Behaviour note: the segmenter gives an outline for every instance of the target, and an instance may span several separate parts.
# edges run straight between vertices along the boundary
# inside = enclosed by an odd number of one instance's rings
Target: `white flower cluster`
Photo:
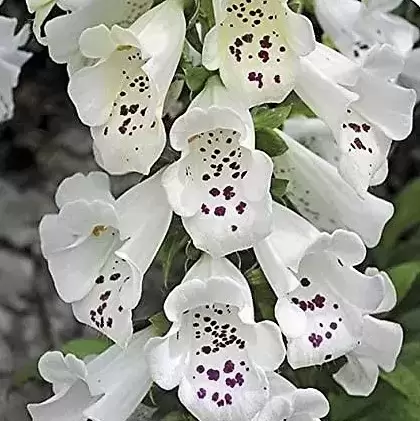
[[[14,111],[13,88],[17,87],[21,68],[29,59],[33,54],[18,49],[27,43],[29,36],[29,25],[23,26],[19,32],[15,35],[16,27],[18,22],[16,18],[11,18],[0,15],[0,124],[12,118]],[[0,0],[0,6],[4,1]]]
[[[368,187],[382,183],[387,175],[387,157],[392,140],[403,140],[411,131],[416,92],[396,83],[401,74],[415,86],[410,67],[418,32],[412,25],[388,13],[400,1],[381,1],[315,0],[320,23],[344,55],[316,41],[310,20],[290,9],[286,0],[213,0],[215,23],[203,40],[202,64],[214,73],[169,131],[169,143],[181,157],[115,199],[110,192],[109,177],[104,173],[77,174],[63,181],[56,192],[57,214],[44,216],[40,225],[41,247],[60,298],[71,305],[76,318],[116,342],[97,358],[82,361],[70,354],[48,352],[39,360],[40,375],[53,385],[54,396],[45,402],[27,406],[34,421],[66,420],[125,421],[146,395],[153,381],[166,391],[178,387],[179,400],[200,421],[228,420],[232,421],[317,420],[327,415],[330,406],[322,393],[314,389],[298,389],[281,375],[284,359],[293,369],[319,365],[344,357],[346,362],[333,378],[351,395],[368,396],[375,388],[380,370],[392,371],[403,342],[401,326],[374,316],[396,306],[396,292],[387,274],[370,267],[363,273],[354,268],[365,259],[366,247],[377,246],[384,226],[393,214],[393,205],[368,192]],[[91,128],[96,162],[110,174],[149,173],[165,147],[167,138],[162,119],[164,102],[185,46],[186,24],[182,0],[166,0],[153,7],[151,0],[27,0],[29,10],[35,13],[34,32],[40,42],[47,46],[53,61],[68,64],[70,96],[83,123]],[[166,298],[163,312],[172,325],[163,338],[151,327],[134,333],[132,315],[142,296],[142,279],[167,235],[174,213],[179,216],[193,243],[203,254]],[[292,118],[285,122],[283,132],[276,130],[289,148],[283,155],[272,158],[256,148],[253,120],[249,108],[262,104],[282,102],[293,90],[320,119]],[[255,321],[253,297],[247,280],[226,255],[252,247],[259,264],[277,298],[274,320]],[[294,211],[272,200],[270,189],[272,177],[289,180],[286,196]],[[66,12],[48,20],[49,12],[56,6]]]

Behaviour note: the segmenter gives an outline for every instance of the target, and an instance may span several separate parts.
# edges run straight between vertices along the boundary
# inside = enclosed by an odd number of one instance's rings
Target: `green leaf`
[[[271,181],[271,188],[270,190],[273,197],[277,202],[281,201],[283,197],[286,193],[288,184],[289,184],[289,180],[273,178]]]
[[[65,355],[70,353],[81,359],[82,359],[90,355],[94,355],[99,354],[106,350],[111,344],[109,340],[103,337],[102,338],[90,339],[78,339],[72,340],[68,342],[62,346],[61,350]]]
[[[267,282],[264,274],[261,269],[253,269],[246,272],[245,275],[246,278],[251,285],[255,286],[259,285],[264,284]]]
[[[395,370],[390,373],[382,373],[380,377],[409,400],[416,405],[420,405],[420,343],[416,342],[412,342],[405,345],[402,352]]]
[[[149,318],[149,320],[152,324],[155,330],[158,335],[162,336],[166,334],[170,327],[170,323],[163,312],[160,312],[156,314]]]
[[[187,243],[189,238],[183,229],[175,229],[169,233],[159,251],[158,256],[163,268],[163,273],[165,286],[167,287],[169,277],[174,260],[177,254],[185,247]]]
[[[265,106],[256,107],[252,109],[252,115],[254,123],[255,130],[264,129],[273,129],[282,126],[290,114],[292,107],[291,105],[285,106],[281,105],[274,108],[269,108]]]
[[[256,140],[257,148],[267,153],[270,157],[274,157],[279,156],[283,154],[287,151],[288,147],[285,142],[277,132],[272,129],[260,129],[256,131]]]
[[[387,271],[393,282],[397,290],[398,302],[401,302],[407,294],[411,288],[414,282],[420,274],[420,261],[414,261],[401,264],[392,268]]]
[[[416,226],[420,223],[420,213],[418,209],[418,200],[420,196],[420,179],[416,179],[405,187],[401,193],[397,197],[395,201],[395,213],[393,218],[389,222],[385,228],[381,245],[389,249],[393,247],[401,236],[402,234]]]
[[[206,82],[213,73],[209,71],[203,66],[199,64],[199,66],[188,69],[185,74],[185,78],[187,85],[192,92],[198,92],[202,90]]]

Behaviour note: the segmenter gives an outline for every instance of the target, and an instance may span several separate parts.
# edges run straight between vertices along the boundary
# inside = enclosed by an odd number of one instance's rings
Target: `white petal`
[[[362,312],[353,306],[348,304],[346,290],[342,292],[341,287],[345,284],[351,284],[353,276],[352,269],[335,263],[326,253],[316,253],[307,255],[302,259],[299,270],[301,286],[287,295],[289,300],[304,311],[307,319],[305,333],[298,337],[288,337],[288,346],[287,353],[289,364],[294,368],[318,364],[337,358],[347,353],[356,346],[362,335]],[[335,282],[340,284],[336,289],[332,287]]]
[[[79,38],[84,30],[100,24],[105,24],[110,27],[114,24],[120,24],[123,26],[128,26],[151,7],[152,2],[149,0],[136,0],[132,2],[125,0],[93,0],[82,7],[70,13],[55,18],[45,24],[45,31],[51,58],[58,63],[65,63],[69,61],[72,56],[78,52],[79,48]]]
[[[247,146],[248,133],[253,124],[246,128],[246,119],[241,114],[242,107],[231,108],[227,100],[223,98],[228,94],[216,88],[215,84],[207,84],[206,87],[196,99],[194,104],[198,105],[190,108],[179,118],[174,123],[171,129],[170,136],[171,146],[178,151],[186,152],[192,149],[191,144],[199,134],[220,128],[224,129],[228,128],[240,133],[239,141],[242,146]],[[212,98],[216,95],[216,99]],[[217,105],[221,102],[221,106]]]
[[[83,410],[95,402],[97,398],[92,398],[88,388],[84,381],[78,380],[67,390],[63,390],[62,392],[43,402],[38,404],[28,404],[28,410],[31,416],[34,421],[49,421],[53,420],[62,421],[83,421],[87,418],[83,415]]]
[[[306,389],[299,389],[295,391],[293,398],[293,404],[294,416],[301,414],[308,414],[314,418],[324,418],[328,414],[329,410],[329,403],[325,396],[319,391],[315,389],[310,388]]]
[[[64,301],[69,302],[79,300],[85,296],[93,286],[99,271],[118,236],[115,234],[116,217],[113,207],[103,202],[94,202],[90,203],[82,201],[67,203],[61,210],[59,215],[46,215],[41,221],[40,227],[41,245],[44,256],[48,261],[48,265],[58,293]]]
[[[102,24],[97,26],[89,28],[83,31],[81,35],[79,40],[79,44],[81,52],[85,57],[92,58],[105,58],[111,55],[117,46],[114,41],[113,37],[111,36],[111,32],[106,25]]]
[[[57,351],[45,353],[39,360],[38,365],[38,369],[41,376],[47,381],[52,384],[54,393],[58,393],[71,387],[76,380],[85,378],[87,373],[85,365],[82,361],[70,354],[64,357],[62,353]]]
[[[75,174],[72,176],[65,179],[59,186],[56,193],[55,199],[58,207],[61,208],[67,203],[74,201],[81,200],[91,201],[98,200],[113,204],[115,201],[110,191],[110,183],[107,174],[99,172],[92,172],[85,176],[80,173]]]
[[[412,115],[416,97],[415,92],[394,84],[372,74],[367,70],[362,72],[357,84],[351,89],[360,95],[359,100],[352,104],[353,109],[361,114],[383,131],[386,136],[395,140],[401,140],[408,136],[412,129]],[[379,55],[378,60],[389,61],[395,60],[395,53],[390,46],[385,45],[380,48],[372,51],[371,54]],[[401,69],[404,62],[401,57]],[[390,106],[384,106],[384,104],[390,104]]]
[[[307,17],[293,11],[294,10],[288,9],[285,18],[286,34],[287,42],[294,52],[299,56],[304,56],[312,52],[315,48],[315,37],[313,27],[311,21]]]
[[[293,412],[291,403],[286,399],[280,396],[275,396],[270,399],[264,407],[259,413],[253,421],[276,421],[280,419],[289,419]]]
[[[294,275],[290,270],[297,270],[300,260],[309,246],[317,239],[320,234],[317,229],[304,219],[294,212],[281,205],[274,203],[273,205],[274,225],[272,233],[254,247],[257,258],[270,284],[277,295],[281,296],[295,288],[298,285]]]
[[[297,338],[305,333],[307,326],[307,319],[303,310],[295,305],[292,304],[288,299],[284,298],[279,298],[276,304],[275,309],[275,316],[278,323],[283,334],[287,337]]]
[[[334,167],[305,148],[284,133],[280,133],[290,149],[282,156],[274,158],[276,178],[290,179],[288,187],[288,196],[299,212],[321,230],[331,232],[337,228],[346,228],[359,234],[369,247],[373,247],[379,242],[384,226],[393,214],[393,205],[368,193],[362,198],[341,178]]]
[[[388,372],[394,370],[396,364],[396,360],[401,350],[403,339],[403,332],[402,328],[399,324],[367,316],[364,318],[363,331],[363,335],[360,346],[354,350],[354,354],[360,357],[370,358],[385,371]]]
[[[242,104],[238,97],[232,94],[223,84],[218,76],[213,76],[208,79],[204,88],[192,101],[189,107],[189,111],[195,108],[200,108],[204,110],[208,109],[213,106],[216,106],[220,108],[228,108],[240,116],[241,124],[239,122],[237,130],[243,133],[242,126],[243,124],[245,127],[245,132],[240,140],[241,145],[251,149],[255,148],[255,134],[254,125],[251,113],[246,105]],[[227,121],[224,116],[220,116],[225,123]],[[229,127],[233,128],[231,120]],[[216,117],[213,118],[216,122]]]
[[[213,259],[210,255],[203,253],[200,258],[190,269],[183,278],[181,282],[184,283],[194,279],[200,279],[221,278],[226,277],[235,282],[240,286],[243,287],[243,291],[246,296],[246,308],[240,313],[243,320],[245,311],[245,319],[250,321],[254,319],[253,301],[251,291],[247,280],[238,268],[226,258]]]
[[[417,102],[420,97],[420,76],[418,72],[418,69],[420,65],[420,48],[416,48],[409,53],[405,61],[405,65],[399,81],[400,81],[402,85],[415,90],[417,94]]]
[[[387,288],[384,281],[382,274],[376,273],[369,276],[361,273],[352,268],[351,266],[361,263],[365,255],[365,249],[359,237],[354,233],[342,230],[337,230],[330,236],[327,234],[323,233],[319,240],[308,249],[308,253],[312,253],[324,261],[326,266],[325,281],[329,283],[330,287],[343,297],[346,301],[357,307],[365,313],[370,313],[376,310],[383,301],[385,297]]]
[[[348,361],[333,377],[336,382],[340,384],[349,395],[360,396],[369,396],[375,388],[379,377],[379,370],[377,364],[369,358],[362,358],[349,354],[347,357]]]
[[[162,107],[171,82],[177,68],[184,44],[186,25],[184,16],[182,3],[178,0],[166,0],[154,8],[147,13],[140,17],[130,28],[136,35],[140,44],[140,48],[145,57],[150,57],[144,67],[145,71],[156,84],[158,93],[158,103]]]
[[[39,6],[34,4],[32,6],[33,0],[27,0],[28,9],[31,13],[35,12],[35,16],[32,28],[35,36],[38,42],[39,42],[43,45],[47,45],[47,41],[46,37],[41,35],[41,28],[44,22],[53,8],[55,4],[55,0],[47,1],[43,1],[44,4]]]
[[[205,39],[204,37],[202,56],[202,62],[205,67],[210,70],[217,70],[220,66],[219,51],[218,38],[219,40],[218,27],[214,25],[206,35]]]
[[[122,347],[126,346],[132,335],[133,331],[131,316],[131,311],[139,302],[141,295],[142,274],[137,271],[126,262],[117,256],[114,248],[111,253],[107,256],[107,260],[100,268],[94,281],[94,286],[90,291],[82,300],[72,303],[73,312],[76,318],[80,321],[91,326],[106,335]]]
[[[226,277],[221,278],[212,278],[210,283],[208,279],[205,280],[193,279],[183,283],[170,292],[164,304],[164,309],[166,316],[170,321],[174,322],[179,320],[184,312],[197,307],[212,303],[224,303],[241,308],[248,306],[248,293],[247,288],[241,286],[234,281]]]
[[[172,216],[172,212],[169,206],[165,192],[161,184],[162,170],[158,173],[130,189],[117,199],[116,206],[119,222],[118,226],[121,237],[124,239],[128,238],[127,242],[120,248],[116,254],[131,264],[142,274],[146,272],[152,262],[162,243],[169,228]]]
[[[268,191],[272,166],[271,160],[260,151],[251,151],[241,145],[241,135],[245,134],[245,129],[238,115],[228,108],[224,109],[214,106],[205,111],[196,107],[185,114],[172,129],[173,139],[189,140],[189,151],[181,160],[170,167],[164,175],[163,183],[168,195],[168,199],[177,213],[183,217],[184,227],[193,239],[194,245],[215,257],[219,257],[235,251],[250,248],[269,233],[271,226],[271,199]],[[236,123],[242,128],[234,128]],[[232,115],[234,120],[228,121]]]
[[[166,138],[165,128],[161,119],[156,119],[146,126],[144,124],[142,129],[135,125],[131,126],[133,132],[129,131],[122,134],[115,132],[110,134],[110,126],[106,125],[92,128],[91,133],[96,145],[97,150],[100,155],[100,160],[97,160],[98,164],[110,173],[115,175],[124,174],[130,172],[136,172],[148,175],[153,165],[161,155],[165,146]],[[124,135],[128,133],[128,138]],[[134,136],[135,129],[137,131]]]
[[[168,335],[162,338],[152,338],[147,344],[145,348],[146,357],[150,372],[154,381],[161,387],[166,390],[170,390],[178,386],[184,373],[186,363],[188,348],[188,344],[184,341],[180,340],[179,335],[176,331],[175,333],[168,333]]]
[[[268,381],[263,371],[254,358],[258,353],[263,354],[272,353],[268,356],[268,361],[274,361],[273,357],[278,354],[277,341],[273,338],[280,337],[278,333],[266,331],[262,337],[255,330],[258,326],[245,324],[240,320],[237,306],[227,306],[219,299],[219,304],[215,303],[194,308],[191,312],[184,315],[180,335],[190,335],[190,350],[188,364],[184,371],[179,390],[179,398],[191,413],[200,419],[205,420],[232,419],[236,420],[251,419],[261,409],[268,397]]]
[[[87,418],[96,419],[103,421],[125,421],[134,411],[141,402],[149,390],[152,384],[147,364],[145,359],[144,346],[149,339],[154,336],[152,328],[148,328],[135,334],[132,340],[126,349],[119,352],[120,353],[107,364],[103,364],[102,370],[94,372],[88,379],[89,387],[94,390],[98,389],[104,394],[96,403],[88,408],[84,413]],[[94,363],[97,366],[101,359],[108,360],[108,356],[104,356],[100,355]],[[87,369],[91,369],[90,364]]]
[[[383,300],[373,314],[377,314],[390,311],[396,306],[397,302],[397,293],[394,285],[391,279],[386,272],[380,271],[376,268],[368,267],[365,271],[366,276],[374,276],[380,274],[382,277],[384,288],[385,294]]]
[[[272,370],[276,370],[284,360],[286,355],[286,351],[279,326],[270,321],[266,320],[256,324],[254,328],[255,329],[256,339],[255,346],[249,345],[249,351],[251,359],[262,368],[267,371]]]
[[[295,69],[299,54],[307,54],[314,46],[314,38],[311,27],[305,17],[294,14],[289,8],[286,2],[277,2],[270,0],[264,4],[260,4],[257,13],[252,6],[246,4],[239,10],[238,6],[232,1],[225,2],[226,14],[222,22],[218,22],[217,43],[219,51],[220,71],[221,78],[229,90],[233,91],[250,106],[268,102],[281,102],[290,92],[293,88],[295,80]]]

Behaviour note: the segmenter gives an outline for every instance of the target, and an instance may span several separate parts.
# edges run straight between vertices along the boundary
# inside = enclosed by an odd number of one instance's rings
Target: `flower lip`
[[[171,322],[176,323],[180,322],[183,314],[197,307],[215,303],[226,304],[239,307],[239,317],[243,311],[252,308],[252,302],[243,287],[230,278],[226,277],[215,276],[206,280],[194,279],[189,280],[181,284],[169,294],[164,305],[164,310],[167,317]],[[247,310],[245,318],[249,313]]]
[[[239,141],[240,145],[245,140],[244,137],[247,131],[246,127],[238,113],[226,107],[220,107],[216,105],[212,105],[206,110],[197,107],[190,110],[175,121],[170,133],[171,145],[175,150],[185,152],[188,148],[189,142],[191,142],[192,138],[202,132],[206,132],[218,128],[235,130],[241,134]]]

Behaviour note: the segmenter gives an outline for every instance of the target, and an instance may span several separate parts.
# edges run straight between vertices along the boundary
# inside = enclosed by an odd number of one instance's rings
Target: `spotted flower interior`
[[[220,48],[223,48],[223,64],[220,70],[222,77],[227,80],[234,73],[236,78],[241,78],[240,86],[247,92],[256,95],[260,98],[269,96],[281,100],[290,92],[293,87],[295,67],[297,58],[294,52],[290,49],[284,34],[284,20],[288,13],[288,7],[272,0],[257,1],[253,0],[235,1],[231,0],[225,3],[226,18],[220,23],[219,36]]]
[[[268,391],[267,381],[263,377],[260,369],[254,365],[248,354],[248,343],[255,340],[250,327],[244,324],[238,316],[238,308],[227,304],[219,304],[215,303],[195,308],[183,315],[180,336],[181,340],[188,338],[190,351],[185,376],[185,382],[181,384],[181,393],[193,394],[189,399],[194,401],[193,406],[198,414],[212,411],[222,416],[235,416],[232,414],[252,415],[242,411],[253,411],[267,395]],[[252,396],[251,402],[246,402]]]

